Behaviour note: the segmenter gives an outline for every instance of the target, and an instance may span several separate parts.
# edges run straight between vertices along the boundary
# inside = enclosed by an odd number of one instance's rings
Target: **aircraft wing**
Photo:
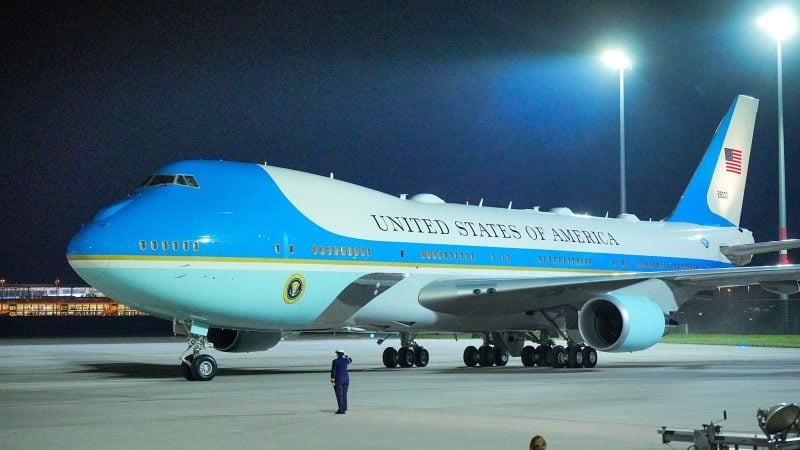
[[[712,288],[760,284],[770,291],[784,293],[797,292],[800,275],[800,265],[783,265],[646,273],[635,273],[577,277],[513,278],[457,278],[441,280],[429,283],[420,290],[419,297],[420,304],[434,311],[457,315],[488,315],[520,313],[569,304],[579,305],[600,294],[648,280],[657,279],[664,281],[677,296],[687,300],[698,292]]]

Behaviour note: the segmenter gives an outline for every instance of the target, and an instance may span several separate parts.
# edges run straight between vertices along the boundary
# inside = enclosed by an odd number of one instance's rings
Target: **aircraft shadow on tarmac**
[[[166,364],[132,363],[127,362],[123,363],[83,363],[84,369],[72,371],[75,373],[98,374],[105,374],[127,378],[158,379],[183,378],[181,368],[176,364]],[[328,374],[331,370],[327,367],[313,368],[290,368],[292,367],[270,369],[260,368],[224,368],[220,367],[217,373],[216,377],[235,376],[264,375],[321,374]],[[350,373],[363,373],[381,371],[399,371],[403,369],[387,369],[382,368],[365,368],[351,369]]]
[[[183,379],[181,368],[175,364],[117,363],[86,363],[83,370],[75,370],[73,373],[104,374],[114,375],[129,378],[160,379],[178,378]],[[264,369],[218,368],[217,377],[232,376],[261,375],[299,374],[306,373],[328,373],[329,369]]]
[[[473,367],[459,366],[448,368],[425,369],[387,368],[380,367],[372,368],[352,368],[350,373],[389,372],[405,373],[450,374],[512,375],[523,372],[530,373],[576,375],[607,370],[632,369],[648,369],[667,368],[685,370],[703,370],[711,368],[708,363],[687,363],[677,364],[651,363],[645,364],[638,363],[634,364],[619,364],[607,365],[590,369],[576,369],[540,367]],[[83,363],[84,369],[74,371],[73,373],[104,374],[129,378],[158,379],[183,378],[180,367],[176,364],[133,363],[126,362],[122,363]],[[329,372],[328,367],[310,368],[228,368],[220,367],[218,371],[217,377],[234,376],[305,374],[323,374]]]

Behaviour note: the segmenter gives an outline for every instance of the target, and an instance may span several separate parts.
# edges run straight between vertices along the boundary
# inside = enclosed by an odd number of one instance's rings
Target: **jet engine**
[[[266,332],[217,328],[209,328],[207,338],[213,344],[215,349],[224,352],[241,353],[267,350],[275,346],[282,339],[282,333],[279,331],[270,331]]]
[[[616,292],[615,293],[602,295],[585,303],[579,313],[579,330],[586,344],[591,346],[601,351],[612,352],[627,352],[643,350],[655,345],[663,336],[666,326],[665,316],[660,307],[646,296]]]

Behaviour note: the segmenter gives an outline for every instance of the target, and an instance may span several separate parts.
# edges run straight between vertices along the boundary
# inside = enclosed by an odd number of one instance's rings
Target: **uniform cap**
[[[340,354],[338,353],[344,354],[345,352],[344,350],[340,348],[340,349],[335,350],[335,353]]]

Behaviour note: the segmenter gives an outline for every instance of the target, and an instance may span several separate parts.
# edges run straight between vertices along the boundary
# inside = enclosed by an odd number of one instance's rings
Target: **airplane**
[[[482,336],[483,345],[466,347],[462,358],[466,366],[505,366],[511,357],[520,357],[524,366],[591,368],[597,364],[597,352],[632,352],[650,348],[677,325],[674,316],[679,306],[701,292],[724,286],[759,284],[769,291],[788,294],[800,291],[800,265],[745,267],[754,254],[800,247],[799,239],[755,243],[751,232],[739,226],[758,100],[740,94],[722,120],[697,169],[671,215],[662,221],[643,221],[628,213],[615,218],[574,214],[570,209],[516,209],[447,203],[435,195],[394,196],[328,177],[254,163],[200,160],[176,162],[157,170],[126,198],[103,209],[73,237],[66,252],[69,263],[86,282],[112,298],[148,314],[173,321],[175,332],[187,336],[188,344],[179,361],[186,380],[208,381],[218,373],[217,361],[204,350],[210,346],[221,352],[266,351],[296,332],[369,330],[400,338],[399,348],[385,347],[382,357],[385,367],[426,367],[431,355],[414,340],[419,333],[473,333]],[[566,340],[566,345],[555,345],[554,338]]]

